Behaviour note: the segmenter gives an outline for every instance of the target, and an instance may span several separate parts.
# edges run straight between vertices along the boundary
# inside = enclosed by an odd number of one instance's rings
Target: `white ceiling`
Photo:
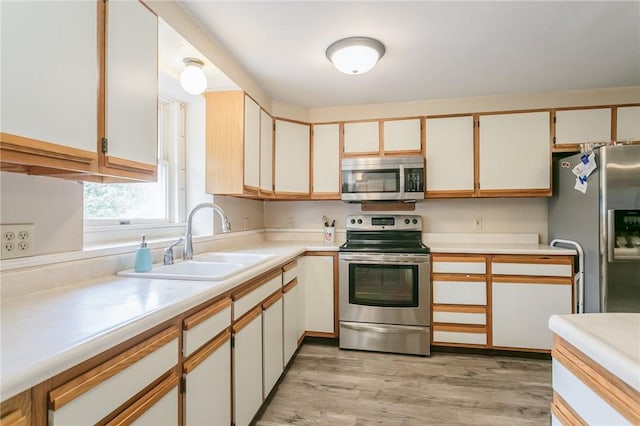
[[[203,70],[207,78],[207,91],[234,90],[240,89],[230,78],[220,70],[170,26],[160,18],[158,29],[158,35],[159,53],[158,57],[159,69],[173,78],[178,81],[181,72],[185,67],[183,59],[187,57],[194,57],[204,61]]]
[[[198,22],[243,65],[271,99],[300,106],[317,107],[533,92],[640,85],[640,1],[615,2],[611,1],[469,1],[366,1],[354,2],[332,1],[230,1],[178,0],[181,7]],[[350,36],[367,36],[379,39],[386,47],[386,54],[371,72],[361,75],[344,75],[335,70],[325,56],[325,50],[333,41]]]

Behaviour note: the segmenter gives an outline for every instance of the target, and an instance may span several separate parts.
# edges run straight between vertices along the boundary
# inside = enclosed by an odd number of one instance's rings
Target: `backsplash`
[[[515,233],[538,234],[540,243],[547,243],[547,198],[542,198],[475,198],[471,199],[429,199],[416,203],[416,210],[412,212],[399,212],[403,214],[415,214],[423,217],[423,231],[427,233]],[[265,228],[322,229],[322,215],[336,220],[336,226],[338,230],[344,229],[345,216],[355,214],[370,214],[376,212],[361,212],[359,204],[351,204],[340,201],[278,201],[276,202],[265,202]],[[474,218],[481,218],[481,229],[474,229]],[[293,222],[293,227],[289,226],[289,217]]]

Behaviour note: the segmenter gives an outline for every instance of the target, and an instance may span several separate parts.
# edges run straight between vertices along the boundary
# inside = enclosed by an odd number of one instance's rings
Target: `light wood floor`
[[[304,343],[272,398],[256,422],[260,426],[283,425],[368,425],[377,424],[386,425],[403,424],[426,425],[478,424],[487,425],[549,425],[549,405],[552,397],[550,360],[514,357],[435,352],[429,357],[387,354],[340,350],[336,346]]]

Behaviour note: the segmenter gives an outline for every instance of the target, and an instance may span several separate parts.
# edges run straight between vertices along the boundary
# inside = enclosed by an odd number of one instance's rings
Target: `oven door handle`
[[[340,326],[345,328],[350,329],[357,331],[372,331],[384,333],[390,333],[399,334],[397,333],[406,334],[411,334],[416,333],[416,329],[400,328],[390,328],[380,327],[369,325],[358,325],[351,323],[341,322]]]
[[[339,260],[341,261],[353,263],[361,263],[392,264],[413,264],[428,263],[430,259],[430,255],[408,255],[378,254],[374,255],[366,254],[349,254],[345,255],[343,254],[339,256]]]

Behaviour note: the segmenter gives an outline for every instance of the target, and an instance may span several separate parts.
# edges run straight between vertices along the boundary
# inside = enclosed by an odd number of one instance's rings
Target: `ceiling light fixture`
[[[328,47],[326,51],[326,56],[334,65],[338,70],[346,74],[354,75],[366,73],[372,69],[385,52],[385,47],[381,42],[375,39],[367,37],[349,37],[335,42]]]
[[[203,61],[199,59],[191,57],[188,57],[183,59],[186,68],[181,72],[180,79],[180,83],[183,89],[188,93],[194,95],[199,95],[203,93],[207,86],[207,80],[202,68],[205,65]]]

